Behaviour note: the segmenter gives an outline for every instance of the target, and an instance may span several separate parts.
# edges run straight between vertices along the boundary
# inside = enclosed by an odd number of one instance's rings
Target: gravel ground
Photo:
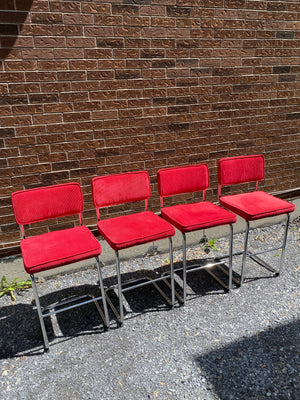
[[[283,399],[300,399],[299,307],[300,236],[300,218],[290,223],[285,266],[280,277],[273,277],[271,273],[248,263],[245,285],[228,294],[203,270],[188,275],[188,295],[186,307],[178,305],[171,311],[156,291],[151,286],[126,293],[125,322],[120,328],[111,314],[112,326],[109,331],[105,331],[94,306],[88,305],[75,310],[59,314],[46,321],[50,342],[50,351],[44,354],[38,318],[34,308],[32,290],[18,294],[15,303],[7,297],[1,298],[0,319],[0,400],[38,399],[152,400]],[[67,294],[87,293],[97,293],[97,272],[92,268],[84,271],[60,276],[38,283],[38,289],[44,303],[56,301]],[[167,268],[169,255],[156,255],[128,261],[122,264],[123,275],[132,276],[137,269],[142,271]],[[260,228],[251,232],[253,247],[281,235],[281,228]],[[189,248],[188,255],[191,264],[204,255],[201,245]],[[115,282],[114,266],[103,266],[106,286]],[[279,261],[278,253],[274,252],[266,257],[275,267]],[[242,235],[234,235],[235,250],[242,246]],[[220,252],[227,245],[227,240],[221,239],[216,242]],[[175,266],[179,267],[181,252],[175,251]],[[235,257],[234,268],[238,273],[241,257]],[[180,283],[180,272],[176,277]]]

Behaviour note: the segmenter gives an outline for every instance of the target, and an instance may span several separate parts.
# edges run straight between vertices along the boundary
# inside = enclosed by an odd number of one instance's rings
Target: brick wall
[[[268,191],[281,190],[299,186],[299,155],[300,93],[299,88],[300,0],[278,1],[236,0],[64,0],[1,0],[0,23],[0,164],[1,176],[0,231],[2,248],[17,245],[19,238],[19,231],[14,219],[9,196],[13,191],[62,182],[77,181],[82,185],[85,197],[85,223],[94,227],[96,221],[90,193],[90,179],[97,175],[143,169],[148,170],[152,181],[153,197],[149,205],[155,211],[160,210],[155,181],[156,171],[160,167],[207,161],[210,169],[212,189],[208,193],[208,199],[215,201],[217,197],[216,163],[220,157],[262,152],[266,157],[266,178],[261,187]],[[46,228],[35,224],[32,232],[45,232]],[[65,219],[62,226],[71,226],[73,220]]]

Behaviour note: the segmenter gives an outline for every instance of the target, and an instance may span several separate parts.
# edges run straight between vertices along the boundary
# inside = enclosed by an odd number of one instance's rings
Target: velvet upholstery
[[[26,272],[32,274],[64,265],[98,256],[101,254],[101,247],[99,243],[86,226],[79,226],[73,228],[54,231],[26,238],[21,241],[21,249]],[[83,210],[83,198],[81,188],[78,183],[67,183],[62,184],[16,192],[12,194],[12,202],[16,220],[21,226],[40,221],[72,215],[81,214]]]
[[[243,218],[246,222],[246,228],[240,280],[240,286],[243,282],[245,277],[246,261],[248,257],[251,257],[252,261],[272,272],[278,275],[283,264],[289,223],[290,214],[295,208],[294,204],[258,190],[258,182],[264,179],[264,155],[250,155],[239,157],[231,157],[219,160],[218,165],[218,176],[219,186],[218,191],[220,204]],[[260,249],[254,253],[248,251],[248,247],[250,224],[251,221],[276,216],[286,214],[286,222],[284,230],[282,246],[278,247],[278,238],[273,237],[276,244],[275,248]],[[222,186],[246,183],[256,181],[256,191],[247,191],[243,193],[231,195],[221,195]],[[281,249],[281,253],[279,265],[279,271],[275,268],[257,255],[273,251]]]
[[[206,201],[202,202],[189,204],[183,204],[162,208],[161,213],[162,217],[172,224],[183,233],[213,227],[236,223],[236,216],[232,213],[212,203]]]
[[[27,273],[31,274],[47,270],[83,260],[99,256],[101,253],[101,247],[99,243],[87,227],[83,226],[76,227],[59,231],[55,231],[36,236],[26,238],[21,241],[21,247],[24,265],[24,267]]]
[[[236,222],[236,216],[232,213],[208,201],[204,201],[190,204],[181,204],[173,206],[161,208],[161,216],[173,225],[183,233],[189,232],[222,225],[232,224]],[[167,197],[173,195],[204,190],[209,187],[209,174],[207,164],[196,164],[191,165],[162,169],[157,172],[158,190],[161,197]]]
[[[209,176],[207,164],[196,164],[187,166],[172,168],[168,168],[160,169],[157,173],[158,188],[160,196],[165,197],[171,196],[173,195],[191,192],[195,192],[207,189],[209,186]]]
[[[223,225],[230,225],[229,252],[229,260],[228,287],[222,283],[221,284],[230,291],[232,287],[232,243],[233,229],[232,224],[236,222],[236,215],[225,209],[208,201],[205,201],[205,191],[209,186],[209,173],[207,164],[196,164],[162,169],[157,172],[158,191],[159,191],[161,203],[161,214],[163,218],[177,228],[182,234],[182,255],[183,273],[182,277],[183,287],[183,294],[182,299],[183,305],[186,301],[187,293],[187,274],[188,272],[186,260],[186,249],[187,245],[186,238],[186,233],[206,229]],[[186,203],[163,207],[163,198],[175,195],[203,191],[203,201],[194,203]],[[194,265],[192,271],[200,270],[206,267],[201,264],[196,267]],[[220,283],[222,281],[210,270],[210,274]]]
[[[150,211],[144,211],[139,213],[101,220],[99,220],[97,225],[100,233],[115,251],[144,243],[171,237],[175,234],[174,228],[157,215]],[[138,171],[97,177],[92,179],[92,191],[93,201],[96,208],[136,201],[147,200],[151,195],[149,175],[147,171]]]
[[[292,203],[275,197],[265,192],[259,190],[240,194],[221,196],[219,198],[220,204],[248,221],[256,220],[288,213],[294,211],[295,207]],[[219,160],[218,165],[218,177],[220,186],[236,184],[262,180],[264,177],[264,155],[248,155],[250,156],[232,157]]]
[[[173,227],[157,215],[150,211],[146,211],[138,213],[109,219],[100,220],[97,225],[100,233],[115,251],[141,244],[163,239],[168,238],[174,235],[175,231]]]
[[[243,218],[248,221],[257,220],[263,218],[275,216],[287,213],[293,212],[295,208],[295,205],[289,202],[275,197],[265,192],[261,191],[256,191],[254,192],[244,193],[240,194],[223,196],[219,200],[221,205],[228,209],[232,211]]]
[[[143,200],[147,200],[151,196],[150,181],[147,171],[138,171],[136,172],[132,172],[96,177],[92,179],[92,194],[94,205],[96,208]]]
[[[79,183],[67,183],[57,185],[14,192],[12,195],[12,201],[16,222],[21,225],[33,223],[50,219],[79,214],[83,212],[83,199],[81,189]]]
[[[82,212],[84,207],[81,186],[77,183],[68,183],[16,192],[12,194],[12,202],[16,219],[22,230],[23,238],[20,243],[25,271],[30,275],[36,307],[44,341],[44,349],[49,350],[49,341],[44,319],[50,315],[48,311],[51,309],[51,314],[55,314],[94,302],[103,320],[105,326],[109,327],[109,317],[99,259],[102,250],[98,241],[86,226],[82,226]],[[95,257],[102,302],[104,309],[104,315],[99,308],[98,298],[89,295],[66,299],[42,310],[35,280],[35,274],[79,261],[89,259]],[[55,218],[63,217],[72,215],[79,215],[81,225],[66,229],[53,231],[25,238],[24,225]]]
[[[170,253],[171,300],[172,307],[175,301],[172,237],[176,233],[173,226],[152,212],[147,210],[148,200],[151,194],[150,185],[150,180],[147,171],[132,172],[96,177],[91,181],[92,189],[93,202],[95,206],[98,220],[97,226],[100,233],[110,246],[115,251],[116,257],[117,286],[119,302],[119,314],[116,315],[120,324],[124,323],[124,312],[122,282],[120,263],[119,250],[167,238],[169,239]],[[119,217],[100,219],[99,208],[144,200],[146,210],[141,212],[123,215]],[[131,282],[127,290],[135,288],[140,286],[140,284]],[[152,280],[146,280],[147,285]]]
[[[251,155],[249,156],[242,156],[225,158],[218,161],[218,176],[219,184],[223,186],[256,181],[260,181],[264,179],[264,155]]]

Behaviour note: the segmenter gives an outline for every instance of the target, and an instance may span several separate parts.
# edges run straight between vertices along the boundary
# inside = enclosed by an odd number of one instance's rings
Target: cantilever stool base
[[[25,271],[30,275],[37,310],[44,341],[44,349],[49,350],[49,341],[44,322],[45,318],[58,313],[93,302],[107,328],[109,324],[109,319],[99,259],[102,250],[100,244],[87,227],[82,225],[71,228],[42,234],[25,238],[24,225],[55,218],[78,214],[82,223],[81,214],[83,210],[83,202],[81,189],[79,183],[69,183],[16,192],[12,194],[12,202],[16,220],[19,224],[23,238],[20,242]],[[42,309],[35,280],[35,274],[83,260],[91,259],[95,257],[97,268],[101,296],[97,297],[87,294],[83,296],[70,298]],[[101,298],[104,310],[104,315],[98,303]]]
[[[175,299],[174,294],[173,250],[171,237],[175,234],[174,228],[160,217],[149,211],[145,211],[136,214],[126,215],[106,220],[99,220],[97,226],[100,233],[115,251],[116,259],[117,284],[119,301],[119,314],[115,311],[109,298],[107,298],[108,302],[111,306],[120,324],[124,323],[124,305],[122,299],[125,292],[144,286],[148,284],[153,284],[156,290],[160,293],[170,306],[174,306]],[[161,239],[169,238],[170,268],[171,290],[171,302],[168,298],[155,282],[162,281],[167,277],[159,277],[152,279],[146,277],[138,280],[128,282],[122,284],[121,275],[120,256],[119,254],[120,250],[132,247],[140,244],[149,243]]]
[[[174,225],[181,232],[182,236],[183,264],[183,297],[179,300],[185,305],[187,293],[187,273],[199,270],[204,269],[225,289],[231,292],[232,288],[232,263],[233,241],[233,225],[236,221],[236,216],[232,213],[210,202],[205,201],[200,203],[185,204],[163,208],[161,210],[161,214],[166,220]],[[187,243],[186,236],[189,232],[193,232],[197,230],[204,230],[223,225],[229,225],[230,229],[229,240],[228,268],[228,272],[223,267],[225,262],[220,260],[209,261],[201,265],[187,267],[186,254]],[[228,284],[225,284],[213,271],[213,267],[219,268],[226,274],[228,274]]]
[[[259,181],[263,180],[264,176],[264,157],[261,155],[254,155],[250,156],[232,157],[219,160],[218,165],[219,193],[219,201],[222,206],[243,218],[246,222],[246,227],[244,245],[244,249],[242,253],[242,267],[240,281],[241,286],[245,279],[246,261],[249,258],[256,263],[278,276],[283,266],[290,214],[295,209],[295,205],[287,201],[278,198],[263,191],[257,190]],[[248,247],[250,226],[251,221],[282,215],[286,214],[286,221],[281,245],[255,252],[249,251]],[[256,191],[231,195],[221,196],[221,187],[224,186],[238,184],[247,182],[256,182]],[[258,255],[281,249],[279,270],[276,270]]]
[[[236,195],[220,197],[220,204],[221,204],[228,209],[233,211],[244,219],[246,223],[246,227],[242,260],[242,267],[240,281],[240,285],[242,285],[245,278],[246,264],[247,257],[258,264],[271,272],[276,276],[280,274],[284,260],[285,250],[290,216],[290,212],[294,211],[295,206],[293,204],[281,199],[279,199],[264,192],[258,191]],[[249,243],[249,234],[251,227],[251,222],[259,219],[286,214],[286,219],[283,236],[282,243],[278,246],[254,252],[248,249]],[[259,255],[271,252],[272,251],[281,250],[279,269],[277,270],[259,256]],[[255,204],[259,204],[259,213],[255,209],[255,213],[250,210],[254,208]],[[239,208],[237,205],[241,199],[244,205]]]
[[[232,224],[236,223],[236,215],[231,212],[208,201],[205,201],[205,191],[209,186],[209,176],[207,164],[192,165],[162,169],[157,172],[158,188],[161,200],[161,214],[164,219],[176,227],[182,234],[183,266],[183,298],[178,299],[184,304],[187,296],[187,273],[193,271],[204,269],[226,289],[231,291],[232,287],[232,260],[233,238],[233,229]],[[229,225],[230,229],[229,246],[228,285],[224,284],[213,272],[211,268],[216,267],[220,268],[226,273],[223,267],[224,262],[219,260],[208,264],[193,266],[187,269],[186,254],[186,233],[202,230],[223,225]],[[203,191],[203,201],[195,203],[181,204],[165,207],[163,205],[163,198],[191,192],[198,192]]]
[[[124,321],[124,310],[123,295],[126,291],[152,283],[157,288],[156,282],[164,280],[163,276],[153,279],[147,279],[143,282],[137,282],[125,283],[122,287],[122,281],[119,252],[124,249],[133,247],[137,245],[148,243],[163,239],[169,239],[170,259],[171,297],[170,305],[173,306],[175,301],[174,286],[173,258],[172,237],[175,233],[174,227],[166,221],[147,209],[147,202],[151,195],[149,174],[145,171],[138,171],[97,177],[92,180],[92,187],[93,201],[96,208],[98,220],[97,226],[100,233],[114,251],[116,255],[117,284],[119,303],[119,313],[112,307],[119,323],[122,325]],[[107,219],[100,219],[100,215],[99,208],[136,201],[145,201],[145,211],[140,212]],[[112,306],[110,299],[108,298],[109,305]]]

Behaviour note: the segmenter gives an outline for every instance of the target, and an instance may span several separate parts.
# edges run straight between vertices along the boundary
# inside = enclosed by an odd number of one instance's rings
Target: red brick
[[[63,102],[70,102],[85,101],[89,99],[89,95],[87,91],[83,91],[81,92],[71,92],[61,93],[60,96],[60,100]]]
[[[64,14],[66,13],[63,14],[63,23],[66,25],[93,25],[94,23],[94,19],[93,15],[85,14],[81,13]]]
[[[54,123],[58,123],[62,122],[62,114],[58,113],[56,114],[51,113],[53,114],[34,115],[33,118],[33,123],[36,124],[43,124]]]
[[[72,37],[67,37],[67,45],[61,47],[86,48],[95,48],[96,42],[95,38],[87,37],[81,37],[76,36]],[[59,47],[61,46],[57,46],[55,47]]]
[[[60,71],[58,72],[57,73],[57,80],[60,81],[82,81],[86,80],[87,76],[86,75],[86,71]]]
[[[25,12],[21,12],[7,11],[3,10],[3,6],[0,15],[0,22],[8,24],[9,23],[23,23],[25,20],[27,16],[27,13]]]
[[[125,15],[123,18],[123,24],[126,26],[150,26],[150,18],[148,17],[138,17],[134,16],[134,17]]]
[[[26,105],[24,106],[20,105],[18,106],[13,106],[12,108],[12,112],[14,115],[31,114],[43,113],[43,109],[42,105]]]
[[[92,116],[93,119],[98,120],[106,120],[113,119],[113,120],[118,118],[118,114],[117,110],[109,110],[107,111],[93,111]]]
[[[72,2],[66,2],[62,3],[59,1],[51,1],[50,3],[49,1],[50,11],[55,12],[69,12],[80,13],[81,11],[81,9],[80,4],[79,4]]]
[[[83,3],[82,6],[82,12],[85,13],[105,14],[109,14],[110,12],[110,4],[101,4],[87,3]]]
[[[0,27],[2,38],[0,76],[0,143],[4,151],[0,163],[4,197],[0,203],[9,215],[0,228],[7,235],[18,235],[12,215],[7,210],[10,193],[14,190],[74,180],[83,184],[86,209],[84,214],[88,221],[94,222],[94,211],[90,196],[90,179],[97,174],[105,174],[146,168],[150,173],[153,196],[151,207],[160,208],[155,175],[158,168],[196,162],[209,162],[212,189],[207,196],[215,200],[217,196],[216,162],[219,157],[256,152],[259,147],[273,167],[263,185],[274,190],[285,187],[277,172],[284,176],[288,187],[296,184],[297,141],[299,133],[299,71],[297,53],[299,42],[298,2],[276,1],[202,0],[158,0],[95,2],[68,2],[54,1],[32,2],[30,14],[22,9],[30,0],[16,0],[7,3],[8,9]],[[40,232],[48,231],[42,224],[36,224],[31,231]],[[74,220],[64,219],[61,227],[72,225]],[[119,215],[120,209],[111,210],[111,215]],[[15,4],[18,10],[17,16],[13,11]],[[56,221],[52,222],[51,229],[55,229]],[[0,212],[0,224],[4,217]]]
[[[38,161],[38,159],[36,155],[32,156],[28,156],[24,157],[25,156],[19,157],[8,158],[8,165],[11,167],[19,166],[32,165],[37,163]],[[15,171],[12,170],[12,175],[16,175]]]
[[[55,71],[60,70],[64,70],[68,68],[68,63],[66,60],[62,61],[59,61],[56,60],[52,61],[38,61],[38,68],[40,71],[47,70],[51,70]]]
[[[196,19],[180,18],[179,20],[178,18],[177,27],[180,28],[191,28],[189,29],[200,27],[201,25],[201,19]]]
[[[7,0],[5,4],[5,8],[3,5],[2,9],[5,10],[15,10],[15,5],[13,0]]]
[[[172,18],[164,17],[152,17],[151,20],[151,26],[154,27],[156,26],[161,27],[176,27],[176,20]]]
[[[49,36],[46,36],[42,37],[35,37],[34,39],[34,43],[36,48],[53,48],[66,47],[66,41],[64,37]]]
[[[99,70],[97,71],[88,71],[87,76],[87,80],[97,80],[97,81],[109,79],[113,79],[114,77],[114,71],[112,70]]]
[[[26,72],[25,74],[26,80],[27,82],[44,81],[52,82],[57,80],[57,73],[53,71],[49,72],[50,71],[44,72],[46,71],[40,72],[35,71],[33,72]]]
[[[28,60],[34,59],[38,60],[43,59],[53,59],[54,57],[52,48],[46,49],[48,48],[42,49],[26,49],[26,48],[22,50],[22,55],[24,58],[25,59],[30,59]]]
[[[64,111],[72,111],[74,107],[74,111],[91,111],[96,109],[96,110],[101,108],[101,102],[99,101],[86,101],[84,102],[79,102],[73,103],[75,104],[70,103],[70,108],[67,110]],[[69,103],[65,103],[61,105],[68,104]]]
[[[23,72],[0,72],[0,81],[3,82],[24,82],[25,80],[25,73]]]
[[[50,93],[57,92],[70,91],[71,86],[70,82],[52,82],[50,83],[41,83],[41,88],[42,92]]]
[[[85,49],[84,54],[86,59],[94,59],[92,58],[99,59],[105,59],[112,58],[112,50],[110,49]]]
[[[53,104],[45,104],[44,107],[45,113],[55,113],[60,112],[73,111],[73,107],[72,103],[55,103]]]
[[[141,34],[137,36],[139,36],[149,38],[158,38],[156,37],[162,38],[166,38],[167,36],[167,32],[166,28],[162,27],[151,27],[149,28],[142,28],[141,30]]]
[[[130,118],[141,117],[143,114],[143,109],[125,109],[121,110],[121,108],[118,113],[120,119],[121,118]]]
[[[39,93],[40,91],[40,84],[36,83],[25,83],[23,84],[9,84],[9,90],[11,94],[18,93]]]
[[[52,30],[48,34],[50,35],[55,34],[53,35],[64,36],[82,36],[83,34],[83,26],[79,25],[65,25],[59,24],[61,25],[52,25]]]
[[[2,127],[18,126],[23,125],[31,125],[32,121],[32,117],[30,116],[23,116],[13,117],[7,116],[9,117],[0,117],[0,123]]]
[[[66,59],[70,58],[75,59],[80,59],[84,58],[84,49],[80,48],[71,48],[67,49],[63,48],[58,48],[53,50],[54,56],[54,58],[59,59]]]

